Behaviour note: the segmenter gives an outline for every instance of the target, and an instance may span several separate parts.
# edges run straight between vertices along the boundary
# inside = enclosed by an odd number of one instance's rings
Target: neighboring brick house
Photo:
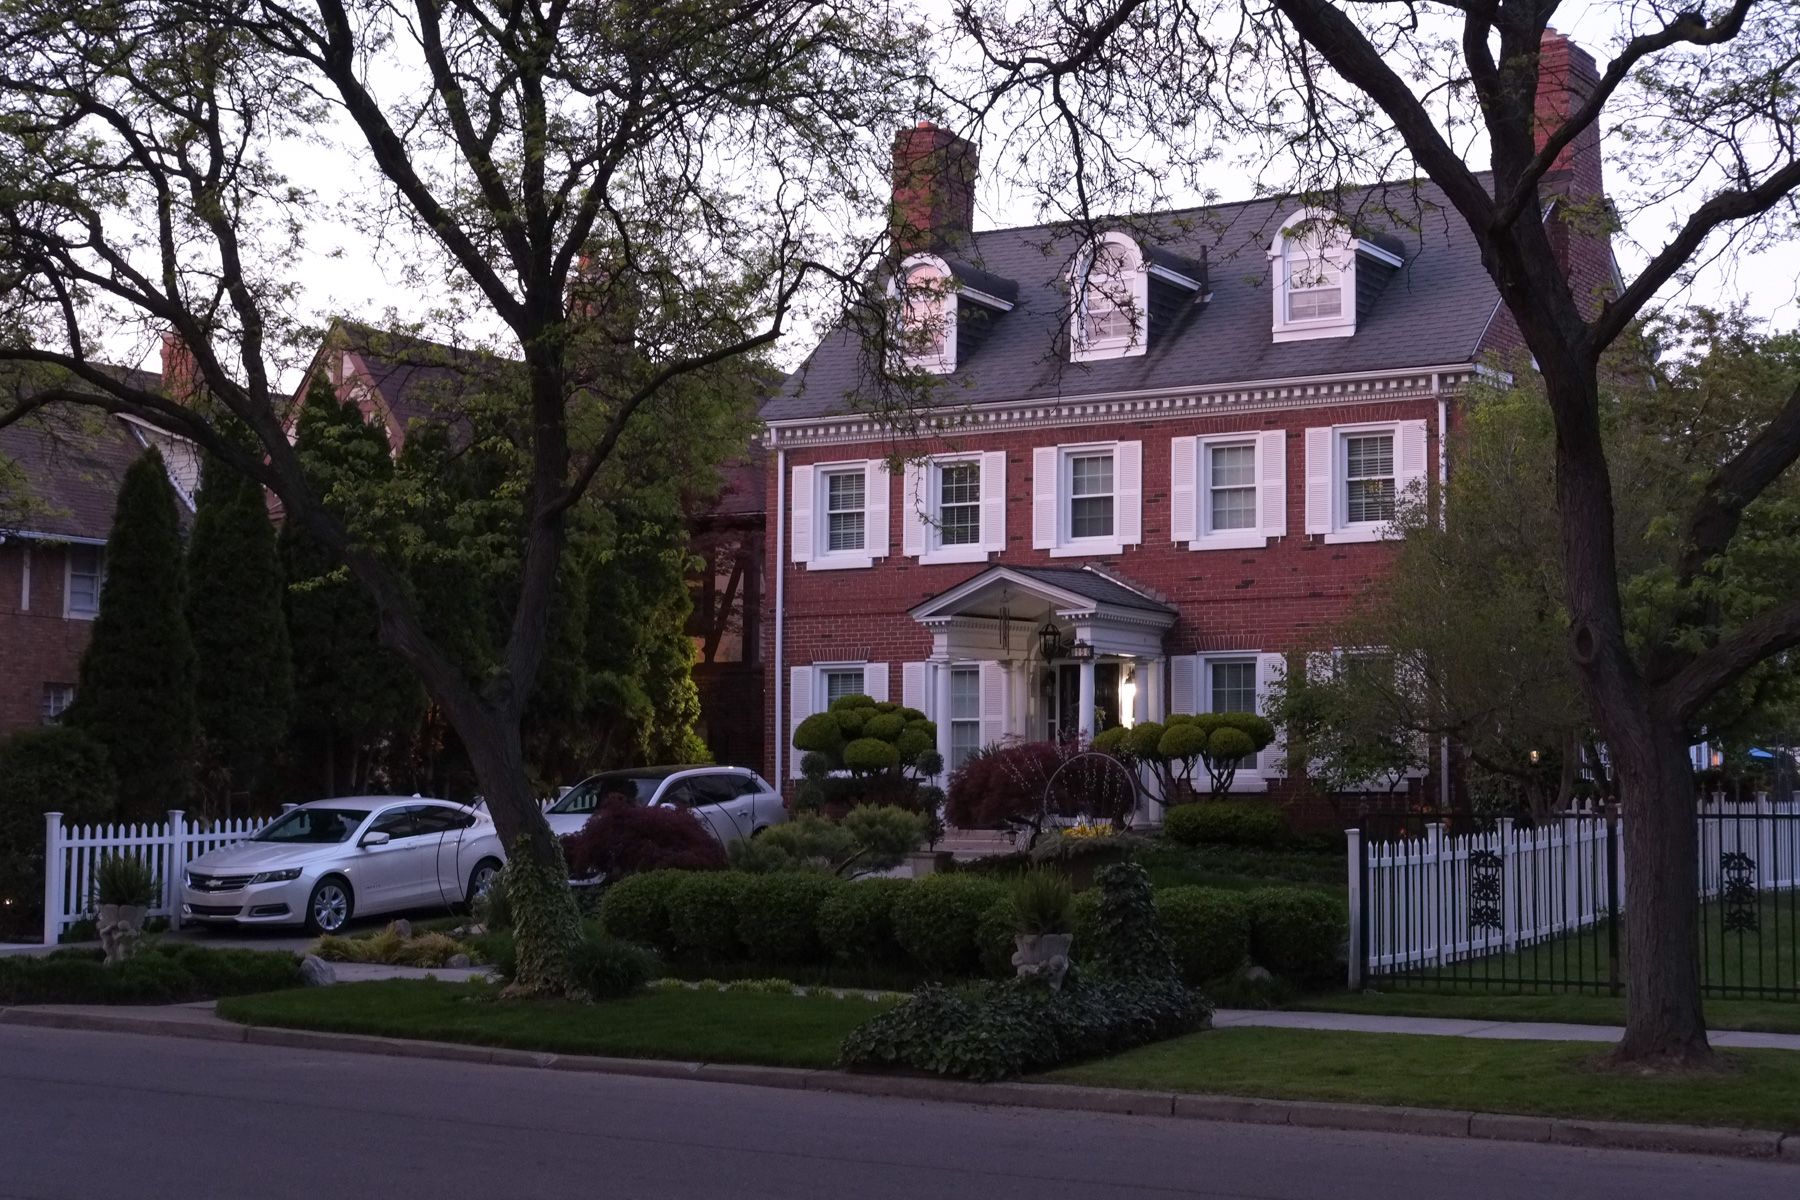
[[[1518,347],[1469,232],[1435,187],[1392,183],[1341,196],[1333,212],[1279,197],[1102,225],[1100,233],[1055,226],[973,231],[974,146],[924,123],[895,138],[895,218],[901,253],[890,286],[908,364],[942,377],[919,435],[904,434],[856,410],[868,359],[849,332],[831,334],[763,413],[770,452],[767,646],[773,747],[766,769],[789,780],[799,773],[790,738],[799,721],[847,691],[900,700],[933,716],[947,761],[1001,739],[1080,734],[1176,712],[1259,708],[1271,682],[1342,619],[1394,559],[1388,527],[1396,496],[1445,477],[1445,435],[1458,395],[1489,355]],[[1553,33],[1546,36],[1547,78],[1572,85],[1539,97],[1548,123],[1595,74],[1591,58]],[[1551,187],[1580,188],[1575,201],[1600,199],[1599,141],[1589,136],[1572,145]],[[1605,237],[1559,235],[1580,285],[1603,290],[1614,278]],[[1236,792],[1294,794],[1273,748],[1237,774]],[[1437,798],[1442,778],[1410,784]]]
[[[73,700],[80,659],[86,648],[105,573],[105,549],[124,472],[148,446],[158,446],[187,515],[191,514],[198,477],[198,458],[190,444],[136,420],[84,408],[47,411],[40,419],[0,429],[0,458],[15,468],[24,494],[0,496],[0,738],[24,728],[55,721]],[[133,371],[135,385],[150,388],[161,386],[158,375]]]
[[[765,457],[760,448],[722,469],[723,484],[718,494],[699,503],[690,517],[691,548],[702,564],[690,580],[694,606],[689,626],[697,650],[692,674],[699,696],[702,717],[697,730],[717,762],[756,768],[765,754],[764,683],[760,621],[763,610],[762,582],[765,556],[766,500]]]

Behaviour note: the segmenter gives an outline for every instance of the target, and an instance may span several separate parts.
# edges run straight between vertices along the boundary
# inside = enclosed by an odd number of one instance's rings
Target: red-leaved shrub
[[[1044,815],[1112,820],[1128,816],[1136,796],[1116,765],[1092,754],[1083,755],[1083,747],[1072,739],[1062,742],[1009,742],[986,748],[970,756],[950,777],[946,810],[950,822],[962,828],[996,828],[1014,824],[1036,828]]]
[[[692,870],[724,870],[729,865],[725,850],[708,829],[688,810],[666,806],[640,807],[620,798],[606,801],[578,832],[564,836],[561,840],[571,879],[582,879],[602,875],[609,879],[665,868]]]

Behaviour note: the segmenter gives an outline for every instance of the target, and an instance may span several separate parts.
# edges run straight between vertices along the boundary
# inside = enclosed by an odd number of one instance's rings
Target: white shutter
[[[793,735],[801,723],[812,714],[814,698],[814,675],[811,666],[797,666],[790,669],[789,700],[790,717],[788,758],[790,778],[800,778],[802,774],[800,761],[803,753],[792,747]]]
[[[1310,534],[1327,534],[1333,531],[1334,430],[1330,427],[1316,427],[1305,430],[1305,533]]]
[[[887,663],[870,663],[864,665],[864,693],[876,701],[887,701],[889,692],[889,668]]]
[[[980,486],[981,502],[981,545],[984,550],[1003,553],[1006,548],[1006,521],[1007,503],[1006,480],[1006,455],[1004,451],[984,452],[981,462]]]
[[[1117,515],[1115,528],[1119,542],[1123,545],[1136,545],[1142,543],[1142,443],[1138,441],[1117,442],[1115,452],[1115,504]]]
[[[928,713],[931,706],[929,692],[928,664],[924,662],[911,662],[902,664],[902,690],[901,705]]]
[[[1260,532],[1266,537],[1281,537],[1287,534],[1286,491],[1286,432],[1281,430],[1264,431],[1260,436],[1257,459],[1260,492],[1259,497]]]
[[[1057,447],[1034,447],[1033,454],[1033,546],[1037,549],[1053,549],[1057,543],[1058,522],[1059,456]]]
[[[904,556],[915,557],[924,554],[928,547],[928,526],[929,500],[926,491],[933,473],[930,465],[908,461],[903,468],[903,489],[901,499],[902,510],[901,519]]]
[[[1197,655],[1187,654],[1172,657],[1170,661],[1170,691],[1167,715],[1192,714],[1198,711],[1198,676],[1199,660]]]
[[[1006,731],[1006,700],[1007,692],[1005,671],[997,661],[984,661],[979,664],[980,741],[982,746],[992,745],[1002,740]]]
[[[813,532],[814,468],[810,466],[796,466],[792,472],[790,495],[791,543],[791,560],[796,563],[809,562],[813,555],[814,537]]]
[[[872,558],[886,557],[889,552],[890,530],[890,485],[887,465],[884,460],[875,459],[865,462],[865,553]]]
[[[1428,469],[1427,434],[1427,422],[1423,420],[1399,422],[1396,452],[1396,493],[1403,498],[1407,497],[1408,488],[1426,477]]]
[[[1287,666],[1285,656],[1279,653],[1260,653],[1257,660],[1257,706],[1259,714],[1267,716],[1268,696],[1271,685],[1285,677]],[[1286,754],[1279,728],[1275,740],[1258,755],[1257,769],[1265,775],[1280,774],[1279,765]]]
[[[1197,439],[1190,436],[1172,438],[1171,443],[1171,478],[1170,487],[1171,541],[1178,543],[1191,542],[1197,538],[1199,529],[1196,493],[1197,485]]]

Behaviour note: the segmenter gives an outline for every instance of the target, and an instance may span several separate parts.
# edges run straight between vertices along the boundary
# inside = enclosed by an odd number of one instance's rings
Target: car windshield
[[[615,796],[622,797],[639,806],[648,805],[662,781],[661,777],[624,775],[596,777],[583,782],[570,790],[547,810],[553,814],[581,814],[594,812],[605,799]]]
[[[287,813],[253,836],[252,840],[267,842],[311,844],[333,844],[347,841],[368,815],[368,810],[329,808],[298,808]]]

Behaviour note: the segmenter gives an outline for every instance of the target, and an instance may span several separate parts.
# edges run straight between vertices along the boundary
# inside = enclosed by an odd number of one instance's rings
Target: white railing
[[[1361,987],[1364,973],[1386,974],[1511,952],[1591,927],[1623,910],[1626,868],[1623,840],[1615,827],[1609,851],[1608,817],[1583,813],[1532,829],[1519,829],[1511,819],[1500,819],[1492,831],[1451,836],[1443,824],[1427,825],[1420,837],[1365,841],[1360,830],[1348,830],[1348,874],[1351,926],[1350,985]],[[1758,894],[1800,888],[1800,802],[1760,799],[1706,804],[1697,811],[1700,896],[1704,900],[1720,899],[1728,885],[1727,856],[1735,856],[1736,881],[1753,884]]]
[[[127,854],[145,863],[157,879],[160,896],[148,915],[177,920],[181,874],[188,862],[209,851],[244,839],[268,822],[263,818],[247,818],[218,822],[191,822],[183,811],[174,810],[162,824],[117,823],[88,826],[64,826],[61,812],[46,813],[43,937],[46,944],[55,944],[69,927],[90,913],[94,874],[102,858],[110,854]]]

